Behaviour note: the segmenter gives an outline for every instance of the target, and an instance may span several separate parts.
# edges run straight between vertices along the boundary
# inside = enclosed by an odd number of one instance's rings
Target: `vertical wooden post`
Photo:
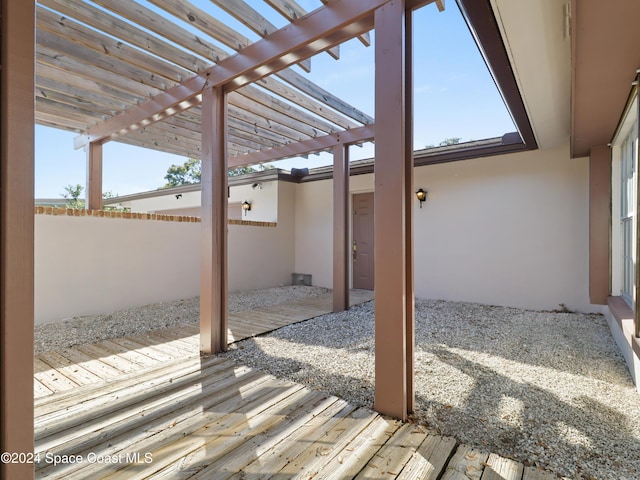
[[[334,161],[333,172],[333,312],[346,311],[349,307],[349,204],[349,173],[348,146],[340,143],[333,148]]]
[[[636,124],[637,132],[636,149],[635,153],[636,157],[636,175],[637,179],[636,188],[636,204],[635,209],[636,231],[635,265],[634,306],[634,316],[635,336],[640,338],[640,167],[640,148],[637,147],[640,145],[640,70],[639,68],[634,82],[637,108],[636,115]]]
[[[611,201],[611,148],[606,146],[591,147],[589,162],[589,293],[590,303],[606,305],[608,297],[611,291],[610,257]]]
[[[0,452],[29,453],[34,449],[33,374],[34,312],[34,54],[34,2],[19,0],[2,0],[0,15],[0,158],[0,431]],[[0,463],[0,479],[34,479],[33,463]]]
[[[414,314],[414,259],[413,242],[414,204],[416,199],[414,195],[413,124],[413,47],[412,42],[413,10],[407,10],[405,14],[405,129],[405,159],[404,163],[405,171],[405,247],[406,315],[405,319],[406,331],[406,340],[407,412],[413,412],[415,399],[413,380],[414,370],[414,345],[415,341]]]
[[[227,110],[226,94],[222,88],[208,88],[203,91],[202,108],[202,209],[201,213],[202,229],[201,280],[200,311],[200,350],[204,353],[214,353],[227,350],[228,342],[227,335],[228,313],[227,246],[227,209],[228,199],[226,114]]]
[[[98,210],[102,210],[102,183],[103,161],[103,150],[102,143],[98,142],[91,142],[86,148],[87,158],[86,200],[85,205],[87,209]]]
[[[393,0],[376,10],[375,16],[375,30],[376,34],[375,51],[375,112],[376,124],[375,147],[375,211],[374,215],[375,259],[375,408],[380,412],[403,420],[407,419],[408,407],[414,403],[409,397],[412,387],[413,378],[411,354],[408,350],[409,340],[407,328],[413,326],[412,281],[407,285],[408,272],[407,263],[411,256],[411,243],[410,226],[407,222],[408,183],[407,172],[412,168],[408,142],[411,138],[407,134],[406,52],[405,19],[405,1]]]

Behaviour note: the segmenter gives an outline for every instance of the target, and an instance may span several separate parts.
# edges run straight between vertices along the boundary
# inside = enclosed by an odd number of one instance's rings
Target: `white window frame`
[[[637,106],[638,99],[637,95],[626,112],[612,143],[612,268],[612,295],[620,295],[633,310],[635,303],[635,269],[633,265],[637,265],[636,250],[637,214],[636,210],[637,202],[637,186],[638,164],[637,153],[638,149]]]

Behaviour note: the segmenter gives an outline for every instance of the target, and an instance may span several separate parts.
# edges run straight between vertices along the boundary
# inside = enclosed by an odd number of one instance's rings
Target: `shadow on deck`
[[[197,326],[191,325],[66,349],[36,357],[35,383],[42,386],[40,398],[35,399],[36,478],[201,478],[205,479],[380,478],[461,480],[466,479],[538,480],[557,478],[546,472],[463,445],[457,445],[454,438],[430,434],[419,426],[393,421],[365,408],[352,406],[343,400],[242,366],[220,357],[199,357]],[[259,309],[257,314],[239,314],[239,323],[230,322],[230,329],[237,340],[242,335],[251,336],[278,328],[277,319],[291,323],[326,313],[319,297]],[[256,315],[261,322],[250,322]]]

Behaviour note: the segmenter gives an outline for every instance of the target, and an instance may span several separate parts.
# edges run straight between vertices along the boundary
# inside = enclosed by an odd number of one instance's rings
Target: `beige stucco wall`
[[[293,184],[281,183],[277,190],[279,197],[275,203],[280,206],[279,220],[276,227],[266,227],[229,225],[229,291],[241,291],[258,289],[290,284],[294,266],[294,221],[292,212],[293,206]]]
[[[278,222],[278,193],[279,181],[266,181],[264,182],[256,182],[260,185],[253,189],[252,184],[244,185],[238,185],[230,187],[229,203],[241,203],[247,200],[252,206],[252,210],[243,215],[242,220],[269,222]],[[120,206],[129,208],[132,212],[159,213],[174,214],[193,214],[193,208],[199,208],[201,204],[201,194],[200,190],[182,193],[180,198],[176,198],[175,193],[163,194],[163,190],[159,190],[156,196],[120,202]]]
[[[564,303],[568,308],[583,311],[593,311],[588,298],[588,159],[569,159],[568,147],[559,148],[418,168],[415,175],[415,185],[429,191],[428,200],[421,209],[415,209],[416,296],[420,297],[467,301],[539,309],[555,309]]]
[[[108,218],[35,215],[35,324],[57,321],[71,316],[111,312],[120,309],[162,301],[197,296],[199,285],[199,223],[186,223]]]
[[[417,297],[465,301],[539,309],[556,309],[562,303],[569,308],[582,311],[595,311],[588,301],[588,159],[571,159],[566,147],[421,167],[415,169],[415,187],[428,190],[428,199],[421,210],[415,202],[415,279]],[[314,285],[330,287],[332,282],[331,231],[332,181],[296,185],[296,271],[313,274]],[[352,177],[351,192],[373,190],[373,174]]]
[[[35,214],[35,324],[54,322],[75,316],[103,313],[159,302],[199,296],[200,241],[201,223],[195,223],[148,220]],[[267,288],[290,283],[294,265],[293,224],[293,185],[285,185],[279,190],[283,200],[275,203],[281,205],[286,214],[276,227],[237,225],[229,225],[229,291]]]

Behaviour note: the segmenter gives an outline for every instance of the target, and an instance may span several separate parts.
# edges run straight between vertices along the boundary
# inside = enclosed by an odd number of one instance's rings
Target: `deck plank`
[[[528,466],[524,468],[523,476],[523,480],[558,480],[558,477],[554,474],[548,471],[543,470],[534,466]],[[563,479],[566,477],[562,477]]]
[[[144,393],[150,394],[155,392],[173,388],[173,383],[188,381],[192,378],[197,378],[206,370],[224,362],[223,358],[213,357],[209,359],[193,359],[189,361],[176,362],[154,369],[149,369],[124,376],[119,380],[88,385],[81,387],[69,392],[65,392],[50,399],[44,399],[35,404],[36,408],[35,422],[40,425],[47,424],[49,418],[59,418],[62,411],[67,415],[74,413],[81,413],[88,409],[98,408],[104,405],[112,405],[114,399],[123,402],[130,396],[134,399]]]
[[[404,424],[388,442],[373,456],[371,460],[359,474],[355,477],[356,479],[379,478],[396,478],[426,438],[427,436],[423,429],[419,428],[412,424]]]
[[[112,342],[117,344],[126,349],[132,350],[148,357],[155,361],[150,363],[150,365],[156,364],[158,362],[163,362],[173,360],[178,357],[174,354],[170,354],[152,346],[153,342],[147,341],[139,337],[123,337],[121,338],[116,338],[109,340]]]
[[[347,416],[352,414],[357,409],[343,401],[339,401],[331,408],[302,425],[299,429],[269,449],[257,458],[229,477],[233,479],[237,479],[264,474],[268,471],[272,474],[280,473],[292,459],[306,451],[310,444],[322,437],[326,428],[331,428]]]
[[[87,370],[79,365],[75,364],[57,352],[48,352],[39,356],[41,360],[78,385],[83,385],[100,381],[100,377]]]
[[[402,425],[399,421],[389,419],[378,416],[354,439],[344,448],[342,452],[326,463],[322,467],[315,478],[317,480],[350,479],[354,478],[367,464],[376,452],[380,450]]]
[[[451,437],[445,437],[429,434],[408,461],[398,477],[398,480],[436,480],[443,472],[450,457],[451,457],[456,446],[455,438]]]
[[[484,466],[489,456],[487,452],[480,451],[470,446],[464,444],[459,446],[455,453],[449,462],[442,480],[480,480],[484,470]]]
[[[116,342],[112,340],[106,340],[96,343],[95,345],[121,357],[131,362],[140,366],[141,368],[157,365],[158,361],[134,349]]]
[[[222,389],[216,392],[205,390],[203,395],[197,395],[196,401],[172,411],[161,411],[162,415],[150,421],[146,421],[130,430],[125,422],[123,427],[125,431],[99,438],[100,443],[92,442],[90,449],[77,452],[71,444],[69,450],[59,450],[83,455],[85,460],[81,463],[60,465],[55,468],[50,465],[44,465],[36,472],[40,476],[51,475],[51,478],[71,478],[70,475],[75,475],[79,478],[101,478],[107,474],[126,467],[126,463],[108,465],[87,463],[86,459],[89,452],[99,452],[103,455],[110,456],[126,455],[127,452],[152,452],[155,446],[164,444],[168,439],[184,437],[191,434],[213,419],[231,415],[250,399],[260,398],[273,392],[265,384],[271,385],[272,377],[258,372],[252,373],[234,378],[234,382],[224,384]],[[135,404],[130,406],[135,412]],[[36,442],[36,450],[40,444]],[[214,384],[211,389],[216,389]]]
[[[105,445],[99,449],[105,449],[113,456],[126,450],[152,453],[154,460],[150,467],[152,470],[163,466],[169,458],[176,458],[175,454],[188,454],[193,445],[201,445],[208,431],[216,435],[230,428],[240,422],[245,423],[256,414],[256,410],[261,410],[301,390],[302,386],[279,381],[269,377],[264,384],[254,385],[242,395],[235,395],[224,402],[218,403],[216,408],[211,408],[213,404],[197,409],[187,418],[174,419],[172,415],[168,416],[165,424],[159,426],[151,432],[146,427],[141,431],[128,432],[122,443],[114,445]],[[101,478],[111,474],[115,478],[129,479],[140,466],[136,464],[116,463],[118,464],[86,464],[80,472],[86,478]],[[184,438],[189,443],[186,447],[181,443]],[[208,398],[201,399],[210,402]]]
[[[67,348],[60,351],[59,353],[71,362],[82,367],[83,368],[101,379],[107,379],[120,376],[122,372],[101,361],[100,359],[90,355],[76,348]]]
[[[485,466],[484,472],[482,476],[482,480],[522,480],[524,465],[513,460],[502,457],[492,453],[489,456]]]
[[[54,391],[53,391],[48,388],[36,378],[34,376],[34,398],[38,398],[50,395],[54,393]]]
[[[378,414],[367,408],[359,408],[330,428],[326,425],[321,429],[325,433],[279,472],[280,476],[293,472],[296,476],[310,478],[315,477],[324,464],[341,455],[349,443],[355,438],[372,422],[377,418]]]
[[[34,357],[34,371],[35,369],[34,377],[46,387],[55,392],[60,392],[73,389],[79,385],[75,382],[74,382],[43,361],[40,356]]]
[[[111,366],[120,372],[120,374],[133,372],[134,371],[140,370],[140,365],[130,361],[120,355],[111,352],[97,344],[86,344],[82,345],[77,345],[75,348],[89,356],[97,359]]]
[[[208,425],[196,434],[197,442],[192,438],[182,438],[166,446],[164,450],[156,453],[163,460],[153,467],[170,468],[180,460],[181,474],[188,476],[183,477],[176,472],[168,478],[193,478],[196,473],[201,470],[195,478],[204,478],[212,480],[216,478],[217,467],[213,469],[209,468],[213,458],[217,460],[218,466],[225,465],[234,459],[234,452],[250,445],[253,438],[263,433],[282,428],[290,419],[303,415],[305,411],[325,402],[329,396],[302,387],[284,398],[278,399],[252,417],[250,421],[240,418],[231,419],[221,424],[216,423],[214,428]],[[144,478],[126,474],[116,478],[128,479]],[[205,466],[207,471],[201,472]],[[154,477],[159,476],[154,472]]]

